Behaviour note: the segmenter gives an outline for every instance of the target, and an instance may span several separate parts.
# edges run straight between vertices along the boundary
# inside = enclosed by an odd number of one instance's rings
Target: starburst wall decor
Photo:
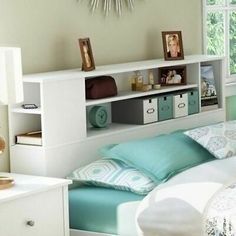
[[[107,16],[112,9],[114,9],[118,16],[121,16],[122,12],[123,9],[126,8],[132,11],[134,8],[135,0],[89,0],[89,6],[92,12],[92,13],[102,4],[103,11],[106,16]],[[82,0],[78,0],[79,2]]]

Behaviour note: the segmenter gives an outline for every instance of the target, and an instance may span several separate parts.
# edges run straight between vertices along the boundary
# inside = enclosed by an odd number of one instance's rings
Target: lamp
[[[4,138],[0,136],[0,154],[2,154],[4,152],[5,148],[5,142]]]
[[[18,103],[23,101],[23,90],[22,71],[21,50],[20,48],[6,47],[0,47],[0,105],[5,105]],[[4,189],[13,185],[14,181],[13,179],[8,177],[0,176],[0,189]],[[0,154],[4,153],[5,145],[5,141],[3,137],[0,137]]]

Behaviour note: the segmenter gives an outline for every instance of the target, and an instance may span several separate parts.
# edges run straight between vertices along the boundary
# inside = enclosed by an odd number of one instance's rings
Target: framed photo
[[[179,66],[177,67],[167,67],[159,68],[159,82],[162,86],[181,85],[185,85],[186,83],[186,66]]]
[[[95,69],[95,65],[93,55],[91,46],[89,38],[80,38],[79,40],[79,44],[81,53],[82,61],[82,70],[85,71],[90,71]]]
[[[164,51],[164,56],[165,60],[179,60],[184,59],[183,45],[182,40],[182,36],[181,31],[166,31],[162,32],[163,47]]]
[[[218,107],[218,101],[216,88],[214,75],[213,70],[213,66],[211,65],[202,65],[201,68],[201,106],[207,108],[201,110],[206,110],[217,109]]]

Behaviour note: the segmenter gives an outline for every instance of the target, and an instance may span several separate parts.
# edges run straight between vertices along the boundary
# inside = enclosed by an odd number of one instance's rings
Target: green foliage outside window
[[[229,70],[231,75],[236,74],[236,11],[233,10],[236,4],[236,0],[205,0],[210,9],[211,9],[211,6],[218,6],[219,10],[214,10],[214,9],[207,11],[207,20],[206,24],[207,30],[207,54],[214,55],[225,55],[225,33],[227,33],[226,38],[229,40],[227,44],[229,45],[229,53],[228,57],[229,61]],[[229,32],[225,32],[224,17],[227,13],[229,21],[225,23],[230,25],[228,25]],[[232,10],[225,10],[223,7],[225,6],[232,7]],[[224,5],[228,2],[231,5]]]
[[[229,34],[230,46],[230,74],[236,74],[236,12],[231,12],[230,15],[230,30]]]
[[[224,16],[222,12],[209,12],[207,16],[207,53],[211,55],[223,55],[224,53]]]
[[[205,0],[207,1],[207,5],[223,5],[224,4],[224,0]],[[236,0],[232,0],[230,1],[235,1],[236,3]]]

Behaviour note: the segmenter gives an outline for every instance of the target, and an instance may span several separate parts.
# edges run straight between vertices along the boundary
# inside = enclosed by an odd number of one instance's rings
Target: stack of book
[[[16,143],[19,144],[32,145],[36,145],[41,146],[42,144],[42,132],[40,131],[34,131],[30,132],[22,134],[16,135]]]

